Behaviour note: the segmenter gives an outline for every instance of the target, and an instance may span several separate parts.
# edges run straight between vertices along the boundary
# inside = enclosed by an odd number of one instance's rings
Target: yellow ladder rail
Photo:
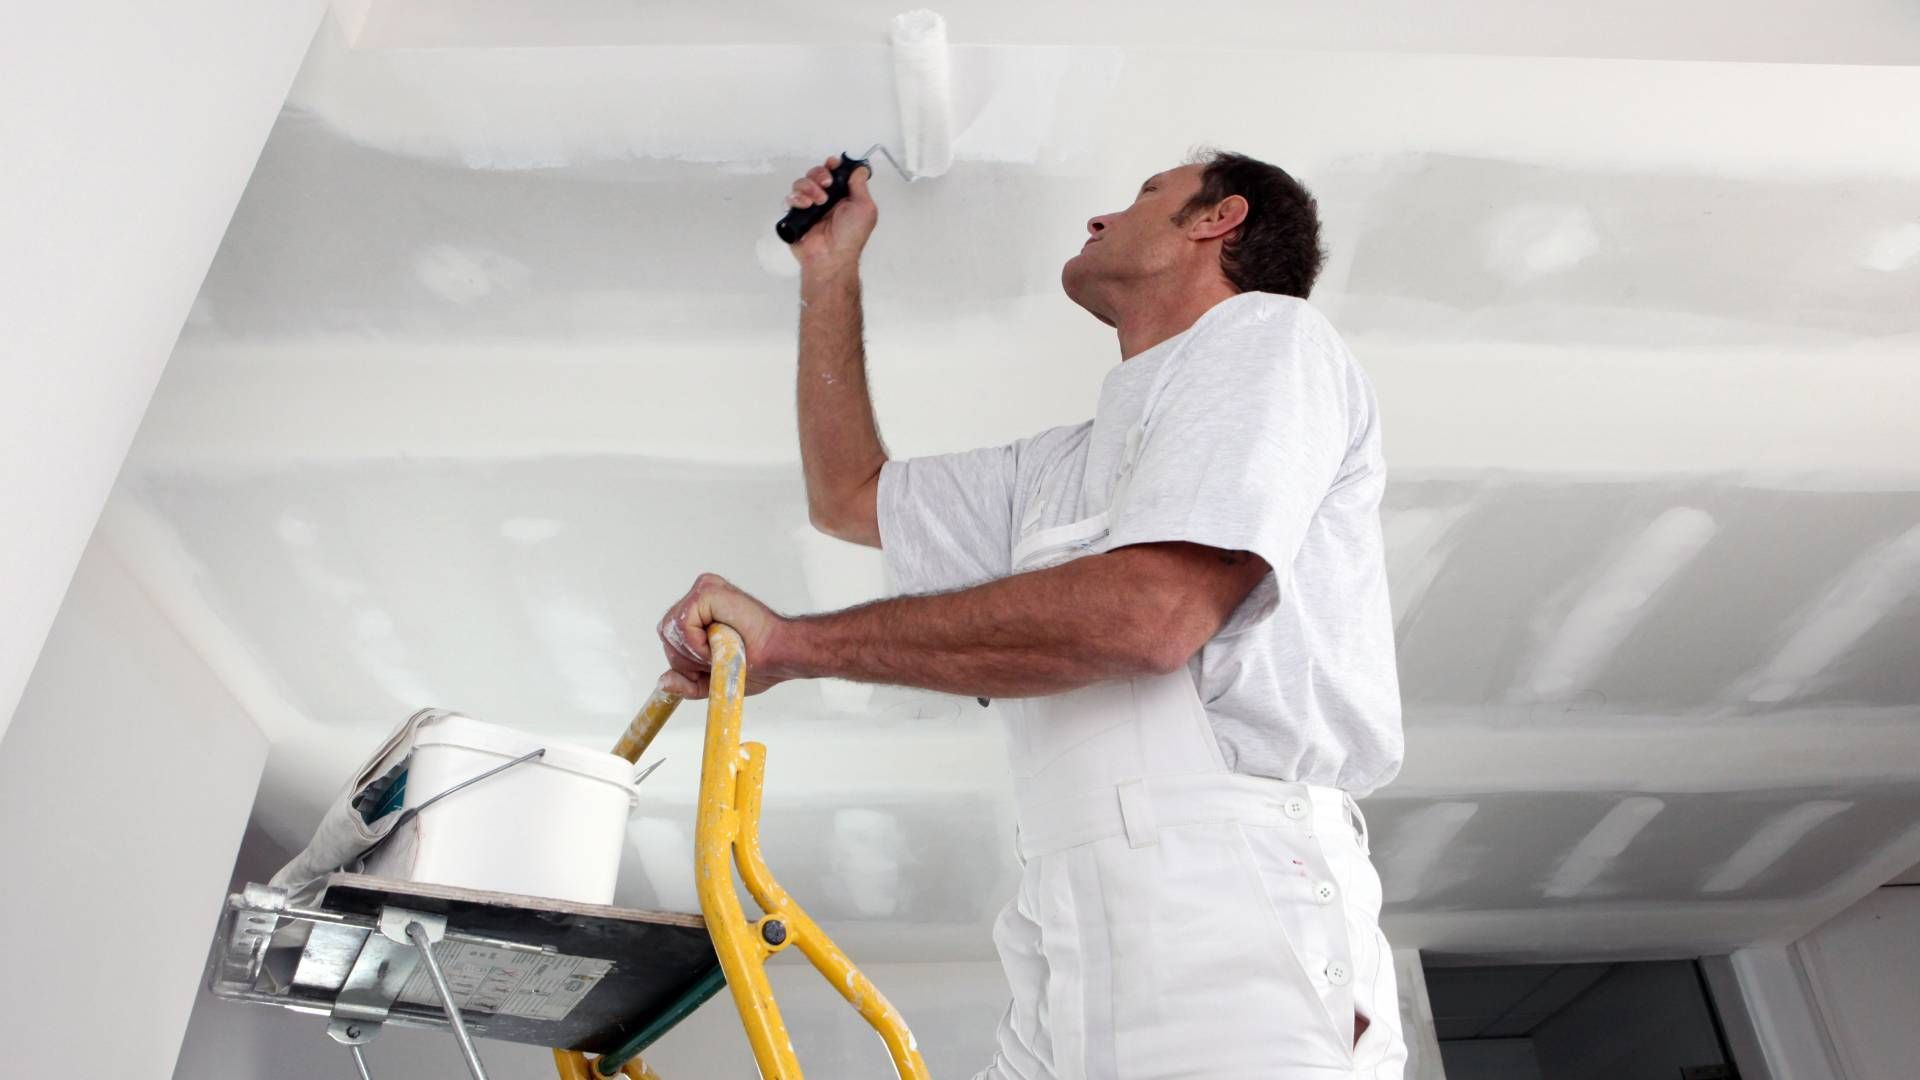
[[[741,637],[732,628],[716,623],[707,632],[713,668],[696,827],[696,884],[702,912],[764,1080],[802,1080],[803,1075],[764,968],[767,960],[790,945],[796,947],[882,1037],[901,1080],[927,1080],[929,1075],[909,1029],[896,1009],[773,878],[759,849],[759,827],[766,754],[764,744],[739,742],[748,662]],[[733,864],[764,914],[758,921],[748,921],[732,881]]]
[[[696,886],[702,913],[763,1080],[804,1080],[765,969],[766,960],[790,946],[797,948],[880,1035],[902,1080],[929,1080],[929,1074],[905,1020],[878,989],[773,878],[760,849],[759,830],[766,755],[764,744],[740,741],[747,669],[744,642],[733,628],[717,623],[707,629],[713,669],[696,822]],[[622,736],[613,752],[636,763],[682,699],[657,688]],[[554,1050],[560,1080],[600,1080],[591,1060],[575,1051]],[[733,884],[734,866],[764,915],[749,921]],[[630,1080],[660,1080],[654,1072],[635,1057],[622,1070]]]

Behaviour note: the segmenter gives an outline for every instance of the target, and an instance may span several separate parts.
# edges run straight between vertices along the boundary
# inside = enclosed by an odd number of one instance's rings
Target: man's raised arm
[[[868,192],[866,170],[854,170],[846,198],[792,247],[801,268],[797,409],[801,451],[811,522],[816,528],[837,538],[873,547],[881,546],[876,509],[879,474],[888,457],[879,435],[866,379],[859,273],[860,254],[877,221],[877,209]],[[788,205],[802,208],[824,202],[835,158],[795,182]]]

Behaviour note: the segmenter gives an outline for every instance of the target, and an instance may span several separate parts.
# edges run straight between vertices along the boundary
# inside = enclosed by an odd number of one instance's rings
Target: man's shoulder
[[[1243,292],[1221,304],[1221,327],[1259,327],[1271,332],[1276,331],[1305,336],[1309,338],[1337,342],[1339,337],[1331,322],[1321,310],[1305,298],[1283,294],[1260,292]]]
[[[1281,368],[1294,365],[1317,367],[1335,378],[1356,361],[1326,316],[1305,299],[1283,294],[1250,292],[1238,294],[1218,307],[1207,333],[1194,342],[1196,352],[1211,355],[1203,366],[1213,378],[1237,383],[1251,379],[1255,384],[1273,376]]]
[[[1048,428],[1015,443],[1016,458],[1024,467],[1056,459],[1063,455],[1084,449],[1094,422],[1089,420],[1076,424],[1059,426]]]

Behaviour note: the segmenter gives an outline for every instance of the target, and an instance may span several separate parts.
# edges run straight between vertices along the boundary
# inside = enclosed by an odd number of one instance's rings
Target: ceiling
[[[1909,420],[1920,391],[1920,142],[1920,46],[1910,7],[1852,0],[1869,24],[1723,6],[1731,24],[1618,4],[1575,25],[1507,17],[1525,5],[1449,5],[1412,21],[1265,4],[1222,50],[1199,18],[1163,28],[1165,8],[1119,4],[1095,26],[994,3],[951,7],[959,163],[940,181],[875,180],[883,220],[867,259],[869,345],[881,424],[896,455],[961,449],[1085,418],[1115,346],[1056,286],[1084,222],[1198,143],[1229,145],[1285,163],[1319,193],[1333,257],[1316,295],[1376,382],[1392,476],[1383,509],[1410,751],[1402,780],[1366,803],[1396,942],[1451,954],[1571,959],[1696,954],[1800,933],[1920,859],[1920,429]],[[571,3],[530,23],[522,6],[397,1],[341,10],[322,30],[215,260],[103,523],[103,533],[275,742],[256,816],[280,843],[297,847],[344,776],[385,730],[425,703],[595,746],[610,743],[661,667],[653,623],[699,571],[720,571],[786,611],[848,605],[886,590],[879,559],[807,529],[790,401],[795,282],[767,235],[787,182],[812,157],[894,136],[883,10],[843,5],[803,25],[787,8]],[[987,955],[990,917],[1011,887],[1010,810],[996,717],[967,699],[832,683],[786,685],[751,703],[748,731],[770,745],[768,851],[789,888],[859,947],[894,958]],[[630,903],[685,906],[698,725],[686,717],[661,738],[668,765],[647,782],[621,889]]]
[[[1785,0],[1702,0],[1679,7],[1656,0],[1624,0],[1575,12],[1512,0],[1379,0],[1363,5],[1330,6],[1303,0],[1201,0],[1172,8],[1141,2],[1036,5],[1015,0],[969,0],[937,7],[955,28],[955,40],[978,44],[1100,45],[1197,49],[1247,46],[1304,50],[1805,63],[1910,64],[1920,61],[1920,14],[1899,0],[1835,0],[1817,10]],[[618,0],[567,0],[534,8],[511,0],[348,0],[334,5],[357,45],[370,48],[467,48],[757,44],[860,45],[871,43],[887,19],[906,8],[896,0],[843,0],[828,7],[803,7],[771,0],[739,0],[723,5],[674,0],[638,5]]]

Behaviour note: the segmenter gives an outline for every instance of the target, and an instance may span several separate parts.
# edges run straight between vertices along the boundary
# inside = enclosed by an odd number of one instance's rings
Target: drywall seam
[[[1454,883],[1451,879],[1465,876],[1464,868],[1454,871],[1449,880],[1435,881],[1430,877],[1441,860],[1447,857],[1453,843],[1479,810],[1478,803],[1470,801],[1442,801],[1416,810],[1399,823],[1391,846],[1375,856],[1383,884],[1383,901],[1388,904],[1411,902],[1423,893],[1437,891]]]
[[[1567,700],[1587,689],[1616,651],[1651,610],[1653,598],[1694,561],[1720,528],[1711,515],[1694,507],[1673,507],[1664,511],[1626,545],[1579,596],[1559,624],[1542,632],[1516,700],[1548,701]]]
[[[1406,766],[1390,790],[1393,797],[1457,797],[1462,793],[1553,790],[1642,791],[1661,793],[1710,793],[1909,781],[1920,772],[1920,741],[1913,738],[1913,710],[1902,707],[1847,709],[1844,740],[1833,737],[1835,709],[1798,709],[1751,717],[1679,717],[1649,712],[1600,714],[1579,725],[1539,728],[1524,709],[1408,707],[1406,725]]]
[[[1663,800],[1647,796],[1626,798],[1614,806],[1566,855],[1543,887],[1542,895],[1549,899],[1570,899],[1586,894],[1635,839],[1666,808]]]
[[[1798,626],[1767,662],[1736,686],[1736,695],[1758,703],[1774,703],[1800,695],[1887,615],[1908,598],[1920,592],[1920,525],[1870,550],[1839,574],[1824,595],[1798,617]]]
[[[794,341],[788,333],[747,338],[719,333],[683,341],[612,341],[542,346],[543,363],[528,364],[526,344],[512,341],[385,343],[335,337],[182,346],[161,386],[137,447],[140,461],[211,469],[256,463],[414,456],[465,458],[531,457],[609,451],[720,461],[785,462],[797,459],[791,392],[738,395],[724,439],[711,439],[711,420],[679,403],[697,398],[711,379],[740,386],[790,383]],[[1494,343],[1433,345],[1355,336],[1350,342],[1377,385],[1396,478],[1426,470],[1510,470],[1601,479],[1714,473],[1733,483],[1811,490],[1914,490],[1920,479],[1908,401],[1920,400],[1920,369],[1905,346],[1860,347],[1840,355],[1757,350],[1557,349]],[[1034,403],[1003,403],[1004,417],[953,406],[994,389],[998,368],[982,368],[981,338],[890,317],[868,330],[882,421],[903,453],[979,445],[1005,428],[1009,439],[1064,419]],[[569,422],[559,426],[523,403],[553,397],[556,371],[564,371]],[[1019,307],[1017,317],[1035,317],[1066,300],[1050,296]],[[1037,333],[1029,357],[1064,344]],[[1462,396],[1462,384],[1487,390]]]
[[[1750,836],[1747,841],[1713,871],[1701,885],[1702,893],[1711,894],[1738,891],[1790,853],[1811,831],[1856,805],[1849,800],[1814,800],[1790,808],[1772,817]]]

